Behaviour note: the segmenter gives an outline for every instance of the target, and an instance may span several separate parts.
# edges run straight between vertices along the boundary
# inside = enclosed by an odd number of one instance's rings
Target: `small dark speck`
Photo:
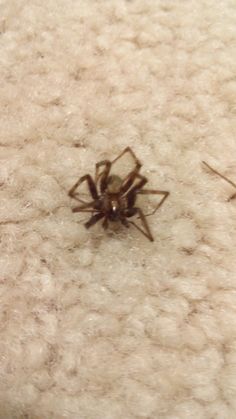
[[[22,414],[21,419],[30,419],[30,415],[27,413],[23,413],[23,416]]]
[[[86,148],[85,142],[83,141],[78,141],[74,143],[74,147],[77,148]]]
[[[62,104],[61,99],[60,97],[57,97],[55,98],[48,103],[55,106],[58,106]]]
[[[192,255],[194,253],[194,249],[190,248],[182,248],[181,251],[186,254],[188,255]]]

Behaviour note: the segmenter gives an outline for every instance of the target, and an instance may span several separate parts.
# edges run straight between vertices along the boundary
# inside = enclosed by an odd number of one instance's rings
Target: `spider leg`
[[[94,215],[84,224],[87,229],[88,229],[95,224],[101,219],[105,216],[104,215],[103,213],[98,213]]]
[[[84,204],[88,203],[82,199],[77,197],[77,193],[75,197],[74,195],[73,198],[77,200],[79,202],[83,204]]]
[[[135,167],[128,175],[125,180],[125,183],[124,188],[126,192],[132,184],[134,179],[134,177],[139,171],[141,167],[142,166],[140,162],[137,158],[133,151],[130,147],[126,147],[118,157],[117,157],[111,162],[108,160],[104,160],[96,164],[95,181],[96,186],[100,178],[100,190],[102,194],[107,188],[108,184],[108,180],[111,168],[112,165],[118,160],[126,153],[130,153],[130,154],[133,159],[135,163]],[[105,166],[103,170],[99,173],[99,169],[101,166]]]
[[[134,206],[136,200],[136,196],[140,189],[148,182],[147,178],[143,176],[138,173],[132,175],[132,182],[133,183],[136,178],[138,178],[141,180],[134,186],[133,186],[127,194],[127,198],[128,208],[130,208]],[[121,187],[121,192],[124,193],[126,192],[127,186],[129,190],[130,185],[131,187],[130,182],[131,178],[128,177],[124,182],[123,185],[123,187]]]
[[[103,161],[96,163],[95,182],[96,186],[98,181],[100,178],[100,188],[102,194],[105,190],[106,190],[108,181],[108,178],[110,171],[112,163],[108,160],[103,160]],[[101,166],[105,166],[103,170],[99,173],[99,169]]]
[[[133,183],[135,179],[138,175],[140,169],[142,165],[140,161],[138,159],[133,151],[130,147],[126,147],[119,156],[115,158],[112,162],[112,164],[113,164],[122,157],[125,153],[129,153],[133,159],[135,163],[135,168],[127,175],[122,184],[121,189],[121,193],[126,193]]]
[[[79,185],[85,181],[87,182],[89,190],[91,195],[94,200],[98,199],[98,195],[96,186],[91,176],[92,175],[87,174],[87,175],[82,176],[69,191],[68,194],[71,197],[79,201],[80,202],[84,202],[77,196],[80,195],[76,192],[75,192]]]
[[[138,190],[144,186],[148,181],[147,178],[141,175],[137,172],[131,172],[126,178],[123,182],[121,186],[120,192],[123,194],[127,192],[130,188],[136,179],[138,178],[141,180],[128,192],[127,196],[129,201],[129,196],[131,200],[131,197],[133,194],[134,198]]]
[[[154,240],[147,222],[145,216],[140,208],[132,208],[132,210],[134,210],[132,215],[129,216],[135,215],[135,213],[138,214],[142,224],[143,228],[143,229],[136,224],[135,222],[131,221],[128,222],[133,225],[146,237],[151,241],[153,242]]]
[[[228,178],[223,175],[219,172],[213,168],[207,163],[205,161],[201,162],[212,171],[212,172],[216,174],[222,178],[231,185],[235,188],[236,188],[236,184],[233,182]]]
[[[156,207],[151,213],[145,214],[145,217],[155,214],[155,213],[161,206],[167,198],[169,194],[169,192],[168,191],[152,190],[144,190],[146,189],[136,192],[139,194],[145,195],[152,194],[163,195],[163,197],[159,203],[158,203]]]
[[[101,161],[97,163],[96,164],[95,178],[95,182],[96,184],[100,176],[105,173],[103,172],[109,172],[110,170],[111,165],[112,163],[108,160],[105,160]],[[105,166],[104,170],[99,173],[99,169],[101,166]]]
[[[133,159],[135,163],[135,169],[133,169],[138,171],[141,167],[142,165],[141,163],[136,156],[132,149],[129,146],[125,148],[120,155],[113,160],[112,163],[113,164],[122,157],[125,153],[129,153]]]
[[[86,203],[83,205],[81,205],[72,209],[72,212],[96,212],[96,210],[94,210],[93,205],[94,205],[94,201],[90,201],[92,202]]]

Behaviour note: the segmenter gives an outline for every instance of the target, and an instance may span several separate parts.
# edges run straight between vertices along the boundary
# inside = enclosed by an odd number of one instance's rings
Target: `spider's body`
[[[125,197],[120,197],[119,193],[115,192],[115,193],[106,191],[103,195],[102,194],[98,201],[95,201],[94,205],[94,209],[99,211],[104,214],[104,217],[107,217],[109,221],[119,221],[122,217],[124,214],[127,207],[127,202]]]
[[[69,190],[69,195],[83,204],[73,209],[73,212],[88,212],[92,214],[89,220],[85,223],[85,227],[89,228],[100,220],[104,220],[102,224],[105,230],[108,226],[109,222],[120,222],[128,228],[131,223],[151,241],[153,241],[153,237],[151,233],[147,222],[145,216],[140,208],[135,206],[136,200],[138,194],[156,194],[163,195],[163,197],[153,212],[154,213],[163,203],[169,193],[168,191],[146,190],[142,188],[147,182],[147,178],[141,175],[139,172],[142,165],[136,157],[131,148],[127,147],[116,159],[111,162],[107,160],[102,161],[96,164],[96,168],[95,181],[89,174],[80,178],[78,182]],[[123,179],[116,175],[111,175],[110,172],[113,162],[114,163],[126,153],[130,153],[135,163],[135,167],[129,172],[127,176]],[[88,183],[89,190],[93,200],[89,202],[85,202],[80,198],[80,194],[76,191],[80,184],[85,181]],[[129,219],[137,214],[140,219],[142,224],[142,228]],[[100,171],[101,166],[102,170]]]

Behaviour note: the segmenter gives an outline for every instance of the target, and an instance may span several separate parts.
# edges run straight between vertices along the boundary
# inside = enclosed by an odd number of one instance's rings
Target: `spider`
[[[209,164],[204,161],[202,163],[209,169],[214,173],[221,177],[222,178],[236,189],[236,184],[225,176],[220,173],[215,169],[210,166]],[[233,195],[228,198],[228,202],[229,201],[236,198],[236,193],[233,194]]]
[[[134,226],[150,241],[154,241],[153,237],[147,222],[146,217],[155,213],[165,201],[170,193],[166,191],[147,189],[142,189],[148,181],[146,177],[140,174],[140,170],[142,165],[130,147],[126,147],[121,154],[112,161],[106,160],[101,161],[96,164],[95,179],[89,174],[82,176],[69,191],[68,195],[80,202],[80,205],[72,209],[73,212],[86,212],[91,213],[90,219],[84,224],[87,229],[91,227],[100,220],[103,220],[102,225],[104,229],[107,229],[110,222],[121,222],[125,227]],[[111,174],[112,165],[127,153],[130,154],[134,162],[134,167],[123,180],[119,176]],[[147,195],[149,194],[162,195],[162,198],[152,213],[145,215],[141,209],[135,205],[136,201],[138,195]],[[89,203],[81,199],[81,195],[78,191],[79,186],[86,181],[92,199]],[[129,219],[137,214],[141,222],[141,228],[133,221]]]

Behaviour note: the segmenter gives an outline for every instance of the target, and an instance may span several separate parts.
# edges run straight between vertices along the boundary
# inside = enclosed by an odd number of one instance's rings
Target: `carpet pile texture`
[[[3,0],[0,4],[0,354],[0,419],[236,419],[236,200],[227,201],[236,190],[201,164],[203,159],[236,182],[236,1],[189,0],[47,0]],[[71,209],[78,204],[67,196],[67,192],[81,175],[94,173],[96,161],[115,158],[128,145],[143,162],[142,173],[150,179],[147,187],[170,191],[170,195],[158,212],[148,219],[155,241],[151,243],[133,227],[104,231],[99,223],[87,232],[83,225],[89,215],[72,213]],[[153,207],[153,198],[139,205]]]

